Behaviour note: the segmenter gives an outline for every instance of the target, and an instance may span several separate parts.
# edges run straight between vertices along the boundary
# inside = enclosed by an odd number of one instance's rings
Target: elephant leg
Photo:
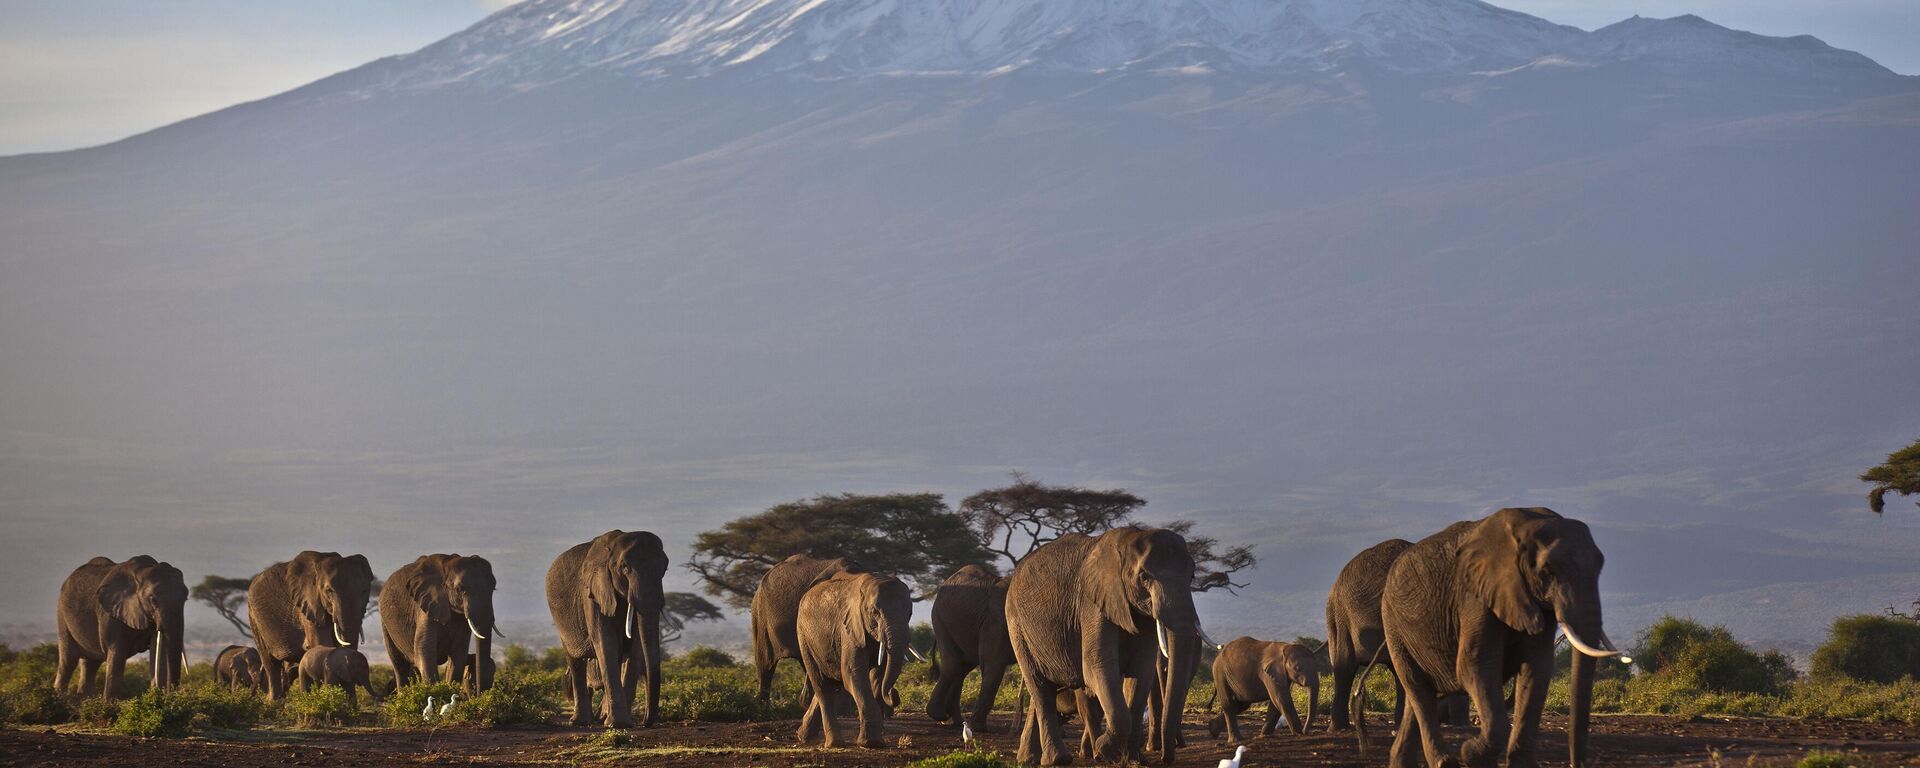
[[[72,681],[73,674],[80,661],[80,657],[75,643],[62,631],[59,635],[59,641],[57,651],[57,664],[53,687],[57,693],[66,693]]]
[[[808,745],[821,736],[822,731],[820,720],[822,714],[821,703],[817,697],[813,700],[809,701],[796,734],[796,741],[802,745]]]
[[[127,659],[126,655],[118,649],[110,647],[107,652],[105,663],[105,674],[102,684],[102,692],[105,699],[110,701],[115,699],[124,675],[124,670]]]
[[[1261,737],[1271,736],[1275,731],[1282,719],[1282,714],[1280,709],[1270,703],[1266,709],[1263,719],[1262,728],[1260,734]]]
[[[587,666],[590,661],[584,658],[576,658],[569,656],[567,663],[567,676],[569,688],[573,702],[573,709],[569,724],[575,726],[585,726],[593,724],[594,720],[589,717],[593,710],[591,689],[587,686]]]
[[[1420,733],[1416,723],[1410,718],[1402,718],[1396,721],[1395,737],[1390,750],[1389,763],[1390,768],[1420,768],[1422,764],[1417,751]],[[1358,716],[1364,716],[1363,712]]]
[[[1103,717],[1095,705],[1095,699],[1083,688],[1075,690],[1076,712],[1081,724],[1082,735],[1079,741],[1078,755],[1083,759],[1090,761],[1096,759],[1095,743],[1101,732],[1101,724]]]
[[[1350,709],[1350,702],[1356,671],[1352,666],[1342,660],[1334,662],[1332,671],[1333,679],[1333,698],[1331,702],[1329,732],[1345,731],[1351,728]]]
[[[1268,669],[1261,669],[1260,676],[1267,698],[1268,709],[1267,716],[1261,735],[1266,736],[1273,733],[1283,713],[1290,729],[1296,726],[1298,719],[1293,709],[1290,680],[1280,678],[1285,672]]]
[[[631,689],[625,686],[625,673],[622,665],[624,650],[620,645],[625,633],[620,626],[605,626],[613,621],[596,615],[602,626],[597,639],[596,659],[601,666],[601,679],[603,683],[603,720],[608,727],[624,729],[632,727]]]
[[[91,697],[99,693],[97,686],[101,661],[87,658],[82,658],[80,662],[81,690],[83,696]]]
[[[1245,709],[1247,705],[1237,701],[1229,696],[1223,696],[1221,715],[1228,744],[1244,744],[1246,740],[1241,732],[1239,724],[1239,716]]]
[[[1510,740],[1507,747],[1508,764],[1510,768],[1533,768],[1538,765],[1535,748],[1540,719],[1553,672],[1552,647],[1550,643],[1539,643],[1541,650],[1530,649],[1516,680],[1514,695],[1516,705],[1512,718]],[[1495,718],[1482,716],[1483,721]]]
[[[1031,740],[1023,735],[1019,762],[1027,765],[1062,766],[1071,764],[1071,757],[1063,751],[1062,726],[1057,708],[1051,703],[1057,701],[1058,687],[1029,671],[1029,665],[1021,664],[1022,675],[1032,696],[1032,703],[1029,709],[1030,729],[1033,734]],[[1037,747],[1037,754],[1028,750],[1029,746]]]
[[[1104,628],[1086,632],[1083,647],[1082,676],[1091,694],[1098,699],[1105,718],[1105,731],[1095,742],[1097,756],[1103,761],[1118,761],[1133,739],[1134,723],[1129,721],[1131,709],[1124,695],[1122,678],[1130,664],[1120,657],[1115,628]],[[1043,703],[1054,699],[1039,697],[1044,691],[1036,691],[1035,705],[1043,710],[1043,724],[1046,720]]]
[[[1404,652],[1390,644],[1389,650],[1393,654],[1396,670],[1404,670],[1400,675],[1400,683],[1404,687],[1407,712],[1398,731],[1394,747],[1395,762],[1391,763],[1395,768],[1414,765],[1412,737],[1416,735],[1428,766],[1438,768],[1446,762],[1441,750],[1441,733],[1436,704],[1435,688],[1425,675],[1412,664],[1411,660],[1402,658]]]
[[[972,728],[978,732],[987,732],[988,718],[1003,682],[1006,671],[1006,664],[989,662],[980,665],[981,679],[980,690],[972,712]],[[956,685],[956,703],[960,686]]]
[[[1121,687],[1126,708],[1125,713],[1127,720],[1133,726],[1126,744],[1126,757],[1137,761],[1142,754],[1147,743],[1146,735],[1157,725],[1149,721],[1147,714],[1151,708],[1153,686],[1147,682],[1150,678],[1130,676],[1123,678]]]
[[[841,681],[854,681],[854,684],[844,686],[853,701],[858,724],[857,745],[864,748],[880,748],[885,746],[882,736],[884,721],[885,705],[877,697],[870,682],[872,671],[865,662],[865,652],[857,648],[855,653],[843,654],[849,657],[843,661],[841,669]]]
[[[1019,718],[1021,723],[1016,750],[1016,759],[1020,765],[1032,765],[1041,751],[1040,736],[1037,718],[1037,707],[1026,708],[1024,715]]]
[[[1501,715],[1482,717],[1478,735],[1463,744],[1460,751],[1461,760],[1470,768],[1491,768],[1501,762],[1501,751],[1508,742],[1510,725],[1503,708],[1504,684],[1502,672],[1503,660],[1497,652],[1487,652],[1464,660],[1460,666],[1463,673],[1461,683],[1480,711]],[[1409,693],[1413,706],[1422,707],[1434,715],[1431,719],[1434,730],[1438,732],[1442,725],[1437,715],[1437,698],[1430,693],[1421,698],[1410,688]]]

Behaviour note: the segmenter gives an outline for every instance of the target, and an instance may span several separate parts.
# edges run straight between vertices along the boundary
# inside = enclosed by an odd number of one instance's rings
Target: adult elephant
[[[947,578],[937,590],[931,608],[931,622],[935,643],[934,665],[938,679],[927,704],[927,714],[938,723],[958,722],[961,696],[967,674],[977,668],[981,673],[980,693],[966,720],[973,730],[986,733],[988,716],[1006,673],[1014,658],[1005,620],[1005,601],[1009,580],[980,565],[966,565]]]
[[[824,747],[835,747],[837,739],[832,702],[834,693],[843,690],[851,697],[860,722],[857,745],[873,749],[885,746],[881,731],[892,706],[886,701],[907,661],[913,598],[910,589],[896,578],[869,573],[837,573],[819,580],[803,596],[798,611],[796,631],[802,662],[813,696],[797,734],[800,743],[809,743],[814,735],[824,733]]]
[[[1268,709],[1260,735],[1272,735],[1283,714],[1290,730],[1301,735],[1311,727],[1320,687],[1318,661],[1307,647],[1292,643],[1263,641],[1242,636],[1223,646],[1212,667],[1214,693],[1221,706],[1221,714],[1208,722],[1209,733],[1216,736],[1222,726],[1231,742],[1244,742],[1238,724],[1238,715],[1251,704],[1265,702]],[[1299,716],[1293,701],[1292,689],[1297,684],[1309,691],[1308,714],[1304,720]]]
[[[1360,671],[1376,657],[1384,642],[1380,606],[1380,598],[1392,563],[1413,544],[1407,540],[1395,538],[1379,543],[1360,552],[1342,568],[1329,593],[1326,604],[1327,639],[1333,687],[1330,705],[1330,732],[1350,729],[1350,702],[1353,683]],[[1405,695],[1396,679],[1395,720],[1403,720]]]
[[[97,556],[74,570],[62,584],[57,601],[57,662],[55,689],[67,691],[76,665],[81,669],[81,687],[84,694],[93,695],[96,675],[103,663],[107,669],[101,696],[111,701],[129,656],[152,652],[152,685],[158,689],[177,686],[184,667],[183,636],[184,608],[189,593],[180,570],[144,554],[119,563]]]
[[[1006,616],[1010,637],[1023,680],[1034,703],[1055,701],[1059,689],[1084,687],[1099,702],[1105,722],[1094,748],[1100,760],[1139,759],[1145,738],[1141,725],[1151,689],[1166,680],[1160,701],[1162,721],[1174,727],[1159,728],[1157,747],[1162,763],[1173,763],[1179,736],[1178,722],[1200,654],[1199,626],[1191,592],[1196,567],[1183,537],[1171,530],[1129,526],[1091,537],[1075,534],[1060,537],[1034,550],[1016,568],[1008,588]],[[1060,718],[1055,707],[1034,706],[1020,737],[1019,761],[1049,766],[1067,764],[1071,758],[1063,750]],[[1168,673],[1163,679],[1156,671],[1156,651],[1168,658]]]
[[[258,652],[253,647],[234,645],[229,645],[218,653],[213,664],[215,683],[235,689],[260,690],[264,687],[264,677]]]
[[[361,624],[371,592],[374,575],[366,558],[359,554],[344,556],[336,552],[303,551],[289,561],[272,564],[253,578],[248,589],[248,614],[271,701],[282,699],[307,648],[336,647],[356,648],[361,638]]]
[[[763,703],[768,702],[776,666],[781,659],[801,660],[797,632],[797,619],[801,600],[810,587],[818,581],[843,573],[862,573],[867,570],[856,561],[844,558],[821,559],[795,554],[770,568],[758,584],[751,603],[750,626],[754,663],[759,679],[758,698]]]
[[[600,720],[612,728],[631,728],[633,696],[643,669],[646,676],[646,714],[640,725],[651,726],[658,721],[662,655],[660,618],[665,605],[662,579],[669,564],[661,541],[654,533],[613,530],[562,552],[550,566],[546,582],[547,601],[568,660],[569,683],[574,702],[571,722],[575,725],[591,725],[592,694],[587,684],[587,663],[596,662],[605,685]]]
[[[1443,765],[1436,695],[1464,691],[1481,714],[1480,734],[1464,743],[1459,754],[1469,767],[1493,766],[1502,762],[1499,752],[1504,744],[1506,764],[1516,768],[1538,765],[1534,743],[1554,667],[1555,627],[1559,627],[1574,648],[1568,742],[1571,765],[1586,766],[1587,728],[1596,659],[1618,654],[1603,631],[1598,581],[1604,560],[1586,525],[1544,508],[1508,508],[1480,520],[1459,522],[1409,547],[1391,566],[1381,600],[1386,647],[1405,690],[1410,717],[1402,718],[1392,749],[1391,766],[1416,766],[1416,737],[1428,766]],[[1503,688],[1508,679],[1515,679],[1515,709],[1510,727],[1503,705]]]
[[[440,664],[449,664],[449,679],[466,683],[470,664],[474,672],[470,686],[476,694],[491,687],[493,666],[480,660],[489,658],[495,618],[493,595],[497,584],[489,561],[482,557],[430,553],[396,570],[384,581],[379,602],[385,648],[394,667],[397,686],[409,684],[416,676],[436,683]],[[472,659],[468,653],[469,634],[476,643]]]

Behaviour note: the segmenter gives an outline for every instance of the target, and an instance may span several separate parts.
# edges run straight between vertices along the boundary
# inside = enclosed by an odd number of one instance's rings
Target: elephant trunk
[[[1309,694],[1302,732],[1310,732],[1315,721],[1319,698],[1320,686],[1320,675],[1316,672],[1309,674],[1306,687]]]
[[[894,691],[898,676],[903,672],[906,660],[910,631],[904,627],[904,621],[897,621],[891,616],[885,622],[884,632],[878,652],[881,657],[881,672],[875,694],[876,699],[887,702],[889,707],[897,705],[897,700],[889,696]]]
[[[492,628],[494,617],[491,606],[469,605],[466,616],[468,629],[475,639],[474,655],[469,661],[475,671],[474,684],[476,694],[491,688],[492,681],[491,648],[493,633]]]
[[[1604,632],[1596,577],[1591,583],[1563,592],[1552,603],[1559,622],[1559,626],[1573,648],[1581,655],[1597,658],[1612,656],[1619,654]]]
[[[1170,653],[1167,658],[1167,674],[1161,702],[1163,708],[1158,714],[1158,733],[1160,755],[1162,764],[1173,764],[1175,757],[1175,750],[1180,741],[1181,719],[1183,715],[1189,688],[1199,661],[1201,639],[1194,629],[1176,630],[1168,629],[1165,634],[1169,636]]]
[[[1597,662],[1596,657],[1583,653],[1572,654],[1568,735],[1571,768],[1585,768],[1592,692]]]

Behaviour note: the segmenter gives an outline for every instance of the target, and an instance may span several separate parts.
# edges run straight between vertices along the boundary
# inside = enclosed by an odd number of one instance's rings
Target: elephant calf
[[[377,703],[380,697],[378,692],[371,686],[368,663],[364,655],[353,649],[321,646],[310,649],[303,655],[299,668],[299,682],[303,691],[310,691],[315,684],[326,685],[338,685],[345,688],[351,707],[358,709],[357,688],[365,687]]]
[[[1230,742],[1245,742],[1236,718],[1252,704],[1266,701],[1268,709],[1260,736],[1272,735],[1283,712],[1289,729],[1296,734],[1303,734],[1311,725],[1318,699],[1319,671],[1315,656],[1305,647],[1294,643],[1261,641],[1250,637],[1240,637],[1223,646],[1213,664],[1213,681],[1222,712],[1208,722],[1209,735],[1217,737],[1223,725]],[[1308,712],[1304,722],[1296,711],[1292,691],[1294,685],[1301,685],[1309,691]]]
[[[229,645],[218,654],[214,662],[215,683],[238,689],[264,691],[265,676],[261,666],[261,660],[257,650],[249,646]]]
[[[810,743],[816,733],[823,733],[824,746],[832,749],[837,741],[833,710],[833,695],[842,689],[852,697],[860,720],[858,745],[870,748],[882,747],[884,720],[891,710],[888,698],[906,662],[913,597],[908,587],[895,578],[866,573],[842,574],[816,582],[801,599],[796,628],[801,660],[814,695],[796,736],[802,744]]]

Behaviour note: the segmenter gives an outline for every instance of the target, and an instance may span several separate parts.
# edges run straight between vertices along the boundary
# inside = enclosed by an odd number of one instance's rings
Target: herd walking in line
[[[979,564],[959,569],[938,588],[931,607],[936,683],[925,714],[970,734],[988,731],[991,706],[1007,672],[1015,671],[1031,705],[1017,710],[1019,762],[1063,766],[1076,758],[1116,762],[1154,754],[1168,763],[1185,741],[1181,715],[1205,649],[1216,649],[1209,735],[1247,743],[1237,717],[1256,702],[1269,706],[1259,734],[1305,733],[1315,725],[1322,667],[1307,646],[1242,637],[1217,647],[1202,631],[1191,588],[1197,566],[1184,538],[1173,530],[1128,526],[1093,535],[1071,534],[1043,543],[1004,577]],[[1467,766],[1537,765],[1535,745],[1560,635],[1572,646],[1568,756],[1574,766],[1588,765],[1586,734],[1596,660],[1617,654],[1602,628],[1598,579],[1605,559],[1584,524],[1544,508],[1523,508],[1454,524],[1420,541],[1389,540],[1360,552],[1339,572],[1326,601],[1327,649],[1332,679],[1328,729],[1355,730],[1365,750],[1364,676],[1374,665],[1389,669],[1399,692],[1389,764],[1399,767],[1445,763],[1441,725],[1462,722],[1467,702],[1480,714],[1477,733],[1458,749]],[[859,747],[884,747],[884,725],[902,704],[894,684],[908,662],[913,592],[899,579],[845,559],[795,555],[767,570],[751,603],[751,639],[761,701],[768,699],[777,663],[795,658],[804,670],[807,706],[796,736],[801,743],[843,744],[835,714],[855,714]],[[666,553],[658,535],[612,530],[558,554],[547,573],[545,595],[566,657],[572,725],[635,726],[636,697],[644,693],[640,727],[659,722]],[[215,682],[283,698],[291,685],[337,685],[381,697],[369,682],[359,625],[374,587],[374,572],[364,556],[307,551],[260,571],[248,589],[247,613],[256,645],[227,647],[214,659]],[[177,686],[185,663],[182,634],[187,590],[181,570],[144,554],[119,563],[98,556],[74,570],[58,593],[58,686],[105,695],[131,656],[150,653],[154,688]],[[380,629],[398,684],[446,679],[477,695],[492,686],[495,577],[486,558],[430,553],[394,571],[379,587]],[[962,681],[975,668],[982,673],[978,699],[963,710]],[[1067,752],[1063,718],[1071,714],[1084,725],[1075,753]],[[1305,717],[1294,708],[1294,687],[1308,692]]]

